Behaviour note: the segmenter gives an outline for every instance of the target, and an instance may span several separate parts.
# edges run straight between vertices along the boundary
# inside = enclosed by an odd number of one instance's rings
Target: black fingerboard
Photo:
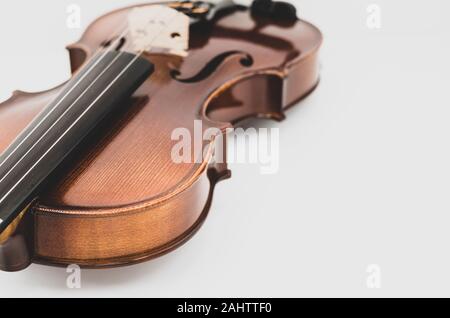
[[[122,105],[152,73],[154,68],[150,62],[131,53],[115,52],[101,52],[81,69],[67,84],[55,100],[50,103],[0,156],[0,234],[37,194],[39,187],[71,152],[96,126],[104,117]]]

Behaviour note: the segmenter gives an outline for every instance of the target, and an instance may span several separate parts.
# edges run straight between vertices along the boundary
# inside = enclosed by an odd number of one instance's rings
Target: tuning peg
[[[269,0],[254,0],[252,4],[251,9],[253,14],[267,17],[271,17],[284,22],[291,22],[297,20],[297,12],[296,7],[289,3],[285,2]]]

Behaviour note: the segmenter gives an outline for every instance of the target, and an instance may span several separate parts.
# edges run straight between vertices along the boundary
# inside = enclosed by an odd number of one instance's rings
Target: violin
[[[258,117],[282,120],[286,110],[314,90],[319,80],[319,51],[323,37],[316,27],[298,17],[296,9],[288,3],[269,0],[255,0],[248,7],[231,0],[213,1],[195,1],[191,0],[142,4],[113,11],[100,17],[89,26],[79,41],[67,47],[73,76],[60,86],[38,93],[14,92],[11,98],[0,105],[0,269],[6,271],[20,271],[33,263],[60,266],[75,264],[89,269],[128,265],[148,260],[167,253],[183,244],[196,232],[207,217],[215,185],[231,175],[226,162],[214,159],[218,153],[226,154],[227,128],[236,127],[245,118]],[[201,121],[202,132],[214,131],[201,145],[201,151],[188,152],[194,160],[175,162],[172,156],[174,141],[171,135],[175,129],[182,127],[194,135],[195,121]]]

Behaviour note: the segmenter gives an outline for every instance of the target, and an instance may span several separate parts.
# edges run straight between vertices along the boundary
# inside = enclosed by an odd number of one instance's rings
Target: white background
[[[130,267],[110,270],[82,270],[82,289],[67,289],[65,269],[33,265],[25,271],[16,273],[0,273],[0,296],[55,296],[59,297],[122,296],[183,297],[344,296],[450,296],[450,167],[450,96],[450,32],[449,5],[447,0],[414,1],[410,0],[295,0],[302,17],[318,25],[324,33],[325,40],[322,52],[322,80],[318,89],[298,106],[289,111],[287,120],[281,123],[263,122],[260,126],[281,128],[280,172],[273,175],[261,175],[257,166],[233,165],[233,178],[217,186],[210,216],[198,234],[180,249],[154,261]],[[136,1],[86,1],[17,0],[0,2],[1,49],[0,54],[0,97],[5,100],[13,90],[39,91],[58,85],[69,77],[68,55],[63,47],[79,38],[83,29],[98,15]],[[82,29],[72,30],[66,28],[66,6],[74,1],[82,8]],[[381,7],[382,27],[378,31],[366,27],[367,5],[377,3]],[[367,267],[376,263],[381,270],[381,289],[372,289],[367,286]]]

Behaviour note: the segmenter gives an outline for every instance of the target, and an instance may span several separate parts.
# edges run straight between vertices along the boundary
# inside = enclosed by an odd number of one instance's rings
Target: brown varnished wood
[[[182,58],[166,55],[149,54],[145,56],[156,66],[156,71],[142,86],[120,114],[110,117],[55,174],[30,211],[34,235],[31,251],[33,262],[60,265],[75,263],[87,267],[118,266],[142,261],[162,254],[176,247],[190,237],[204,220],[208,211],[215,182],[230,175],[225,163],[212,165],[208,157],[198,163],[176,164],[171,159],[171,150],[175,142],[170,138],[173,129],[180,127],[188,128],[193,136],[194,119],[203,120],[203,128],[216,127],[222,130],[248,117],[265,117],[280,120],[284,118],[284,110],[312,91],[318,83],[318,52],[322,38],[317,28],[302,20],[288,27],[271,24],[270,20],[252,17],[248,10],[236,10],[214,22],[208,35],[197,28],[191,31],[191,47],[188,57]],[[16,92],[10,100],[0,104],[0,152],[4,149],[48,102],[58,94],[60,87],[34,94]],[[79,42],[69,46],[71,64],[74,71],[108,39],[111,31],[124,24],[129,7],[106,14],[91,24]],[[193,78],[214,58],[233,49],[242,53],[229,55],[206,79],[190,83],[174,80],[170,70],[178,70],[181,78]],[[247,67],[240,61],[245,55],[251,56],[253,64]],[[203,145],[212,152],[213,139]]]

